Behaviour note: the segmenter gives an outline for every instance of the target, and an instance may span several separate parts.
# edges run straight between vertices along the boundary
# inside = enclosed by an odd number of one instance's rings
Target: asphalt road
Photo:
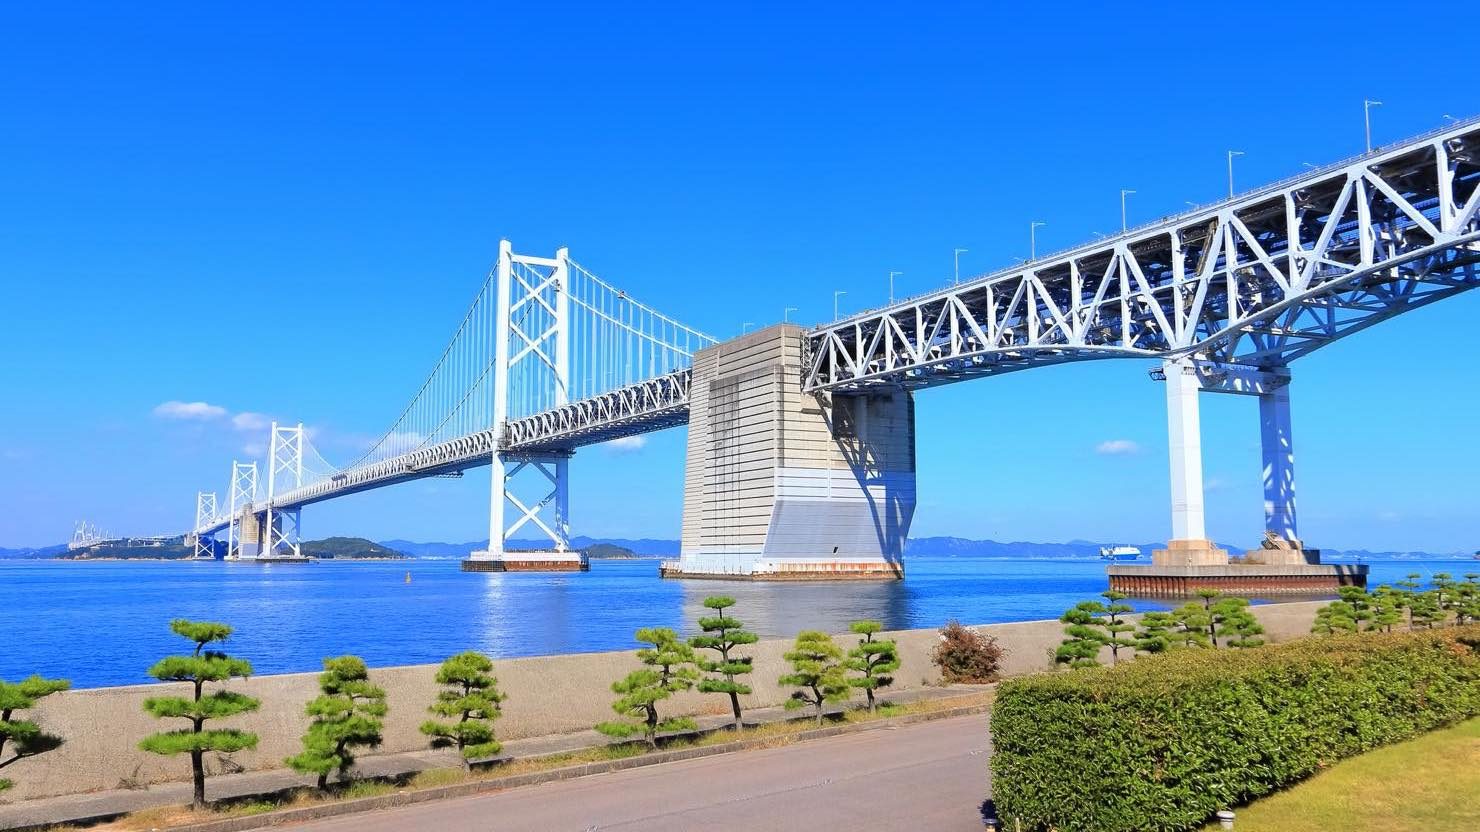
[[[989,795],[987,716],[976,715],[863,732],[772,749],[742,752],[647,767],[489,794],[302,824],[291,828],[319,832],[398,832],[402,830],[434,830],[438,832],[516,832],[520,830],[644,830],[907,830],[911,832],[982,831],[980,806]]]

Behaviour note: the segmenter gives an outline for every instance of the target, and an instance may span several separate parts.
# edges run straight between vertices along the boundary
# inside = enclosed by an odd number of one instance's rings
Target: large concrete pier
[[[903,575],[902,553],[915,505],[914,415],[911,394],[902,390],[863,396],[814,395],[801,392],[803,329],[783,323],[698,352],[694,362],[686,464],[681,557],[660,567],[664,577],[781,580],[900,579]]]

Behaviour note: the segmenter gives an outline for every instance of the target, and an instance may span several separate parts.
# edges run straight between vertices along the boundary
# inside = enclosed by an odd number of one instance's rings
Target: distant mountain
[[[37,559],[52,558],[67,552],[67,547],[64,543],[40,548],[0,548],[0,559]]]
[[[633,551],[623,547],[605,543],[594,543],[582,549],[589,558],[602,559],[628,559],[637,557]]]

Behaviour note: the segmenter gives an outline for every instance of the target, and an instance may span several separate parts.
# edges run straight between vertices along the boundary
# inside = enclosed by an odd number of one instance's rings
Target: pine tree
[[[1329,635],[1346,632],[1356,632],[1358,627],[1351,605],[1347,601],[1338,600],[1328,604],[1317,611],[1311,630],[1312,633]]]
[[[355,655],[323,660],[324,672],[318,679],[322,694],[307,704],[305,713],[313,719],[303,739],[303,752],[284,761],[297,772],[317,774],[317,789],[326,790],[330,773],[337,771],[341,781],[355,762],[354,749],[358,747],[375,748],[381,743],[382,719],[388,711],[385,690],[370,683],[365,662]]]
[[[1066,611],[1060,620],[1067,625],[1064,630],[1067,637],[1056,650],[1054,656],[1056,663],[1068,665],[1072,668],[1091,667],[1096,666],[1101,648],[1108,643],[1108,637],[1102,627],[1102,617],[1106,611],[1103,605],[1095,601],[1085,601]]]
[[[845,667],[861,675],[848,678],[848,685],[865,690],[870,713],[876,712],[875,691],[892,685],[894,678],[888,675],[900,667],[900,660],[895,640],[874,640],[872,636],[882,630],[882,623],[871,620],[855,621],[849,626],[852,632],[863,636],[858,645],[849,651]]]
[[[1390,632],[1394,626],[1402,623],[1402,597],[1390,587],[1384,585],[1377,588],[1372,595],[1373,611],[1372,628]]]
[[[1175,633],[1175,643],[1184,647],[1211,647],[1209,636],[1209,629],[1212,625],[1212,616],[1205,605],[1194,602],[1189,602],[1172,612],[1179,628]]]
[[[1146,612],[1141,616],[1140,627],[1135,636],[1134,644],[1136,649],[1148,653],[1160,653],[1171,649],[1175,644],[1173,631],[1178,626],[1174,613],[1163,611]]]
[[[699,618],[699,625],[705,634],[689,639],[693,648],[717,651],[718,660],[697,659],[698,668],[708,675],[698,683],[698,690],[705,693],[723,693],[729,696],[736,731],[743,727],[742,712],[739,697],[752,692],[750,687],[736,679],[752,672],[752,657],[731,654],[737,646],[755,643],[758,638],[756,634],[743,630],[743,621],[725,615],[725,609],[736,605],[733,598],[723,596],[707,597],[703,602],[705,607],[716,611],[716,616]]]
[[[53,750],[64,742],[61,737],[44,732],[34,720],[14,719],[15,712],[34,708],[37,700],[70,688],[70,681],[58,679],[45,679],[37,675],[15,683],[0,682],[0,770],[22,759]],[[14,786],[12,781],[0,777],[0,793]],[[11,756],[6,759],[7,745]]]
[[[229,728],[205,729],[206,721],[230,717],[258,710],[260,700],[224,689],[203,695],[204,684],[250,676],[252,668],[248,661],[232,658],[221,652],[204,650],[206,645],[226,640],[233,630],[225,624],[177,619],[170,623],[170,630],[195,644],[192,655],[168,656],[149,668],[148,674],[161,681],[193,684],[193,698],[173,697],[149,697],[143,703],[144,710],[157,718],[183,718],[190,721],[190,727],[151,735],[138,744],[142,750],[163,755],[190,754],[193,782],[193,807],[205,807],[204,752],[230,753],[256,747],[258,740],[257,734]]]
[[[1408,603],[1411,625],[1418,624],[1427,629],[1444,620],[1446,616],[1440,604],[1439,594],[1435,589],[1429,591],[1414,593],[1409,596]]]
[[[1456,624],[1462,625],[1468,622],[1480,621],[1480,573],[1466,573],[1465,580],[1457,585],[1456,590],[1459,599],[1456,608],[1457,617]]]
[[[1211,607],[1216,627],[1214,643],[1216,647],[1216,637],[1224,637],[1226,646],[1236,648],[1251,648],[1261,646],[1264,642],[1258,636],[1265,630],[1248,608],[1250,603],[1246,598],[1226,597],[1218,600]]]
[[[1217,590],[1210,588],[1202,588],[1195,591],[1195,595],[1202,600],[1204,610],[1207,614],[1207,635],[1211,647],[1217,648],[1217,617],[1213,610],[1214,601],[1222,594]]]
[[[636,631],[635,640],[652,646],[637,650],[637,657],[646,667],[629,673],[625,678],[611,684],[611,690],[620,695],[611,708],[625,720],[597,724],[596,730],[615,738],[625,738],[641,732],[650,748],[656,748],[656,737],[659,732],[665,732],[697,729],[697,723],[693,719],[682,717],[659,718],[657,703],[671,697],[674,693],[693,688],[699,680],[699,672],[694,666],[696,658],[691,647],[682,641],[671,628],[645,628]]]
[[[499,691],[496,677],[491,674],[493,663],[489,657],[474,651],[467,651],[448,658],[439,667],[435,680],[444,687],[428,711],[443,720],[429,720],[420,725],[420,731],[431,738],[433,748],[456,747],[465,768],[470,760],[494,756],[502,749],[495,737],[493,722],[501,716],[501,704],[507,697]]]
[[[1413,607],[1415,599],[1421,586],[1419,573],[1408,573],[1404,580],[1394,582],[1395,592],[1400,596],[1400,606],[1406,609],[1408,626],[1409,631],[1414,629],[1415,620]]]
[[[1363,621],[1372,621],[1374,615],[1374,611],[1371,597],[1363,587],[1347,586],[1338,588],[1339,599],[1346,603],[1356,630],[1360,630]],[[1369,629],[1373,626],[1369,624]]]
[[[1126,593],[1113,590],[1108,590],[1100,594],[1110,602],[1104,605],[1105,613],[1102,625],[1106,633],[1106,644],[1110,647],[1112,654],[1112,665],[1118,664],[1118,653],[1121,648],[1136,648],[1136,641],[1129,635],[1135,632],[1136,626],[1124,620],[1122,616],[1135,610],[1132,606],[1122,602],[1129,597]]]
[[[792,664],[793,672],[780,677],[777,682],[783,686],[797,687],[786,704],[787,710],[813,706],[818,725],[822,725],[825,703],[847,700],[850,690],[844,671],[843,652],[827,634],[817,631],[802,631],[797,635],[793,650],[784,654],[784,659]]]

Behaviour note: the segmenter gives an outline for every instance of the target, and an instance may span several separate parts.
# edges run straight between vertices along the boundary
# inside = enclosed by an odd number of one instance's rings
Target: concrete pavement
[[[868,731],[784,747],[722,755],[619,772],[287,827],[302,832],[396,832],[425,829],[440,832],[515,832],[519,830],[645,830],[810,830],[827,829],[979,832],[983,827],[980,806],[988,797],[988,717],[984,714]]]

